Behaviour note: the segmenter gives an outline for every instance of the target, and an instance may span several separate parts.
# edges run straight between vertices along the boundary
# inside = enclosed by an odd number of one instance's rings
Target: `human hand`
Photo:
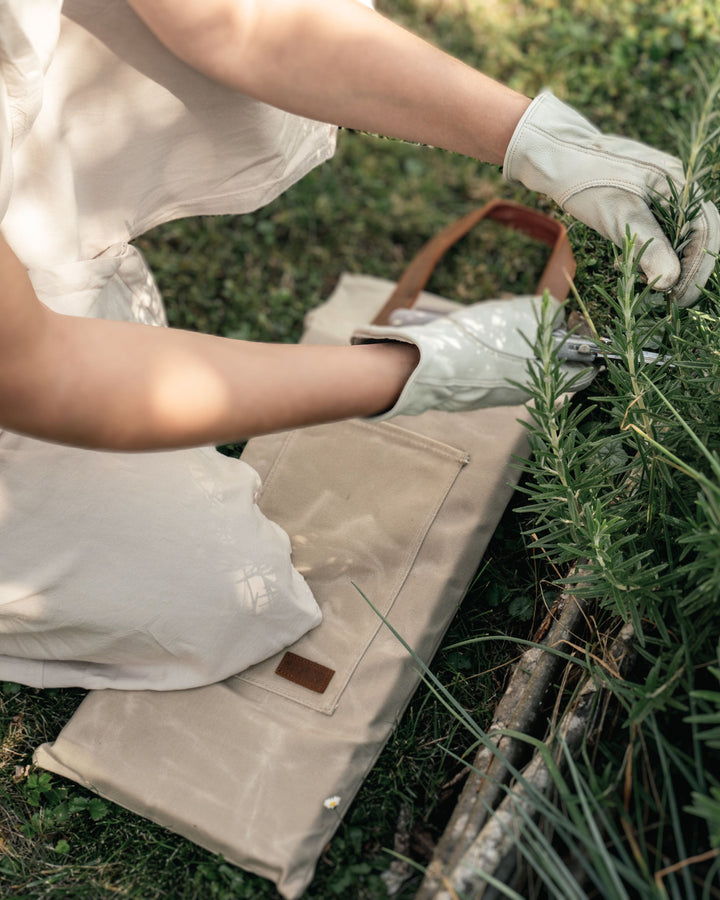
[[[679,260],[648,205],[654,194],[669,200],[671,192],[668,178],[680,189],[685,181],[681,160],[635,141],[602,133],[583,116],[548,92],[542,92],[532,103],[516,128],[508,147],[504,163],[504,178],[550,196],[565,210],[621,247],[628,227],[641,247],[650,241],[639,263],[648,281],[659,291],[672,291],[672,297],[681,306],[689,306],[696,301],[715,264],[715,256],[720,250],[720,214],[711,202],[703,202],[693,222],[689,240]]]
[[[487,300],[465,307],[448,315],[437,316],[422,324],[375,326],[358,328],[351,339],[354,344],[383,341],[400,341],[415,344],[420,352],[420,361],[408,380],[396,404],[388,411],[371,419],[378,422],[399,415],[416,415],[431,409],[459,411],[498,406],[522,405],[529,400],[529,377],[528,362],[534,359],[533,348],[542,316],[544,299],[538,296],[521,296],[505,300]],[[568,390],[580,390],[591,382],[598,369],[594,367],[562,362],[562,368],[570,380]],[[554,328],[563,321],[562,305],[549,297]]]

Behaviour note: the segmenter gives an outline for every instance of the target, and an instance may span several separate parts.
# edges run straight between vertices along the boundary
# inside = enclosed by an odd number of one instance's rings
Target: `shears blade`
[[[601,338],[597,341],[589,337],[567,332],[563,329],[555,329],[553,335],[557,349],[558,358],[571,362],[583,363],[587,365],[601,365],[609,360],[622,361],[623,357],[618,354],[612,352],[608,349],[609,339]],[[642,356],[644,361],[649,364],[662,364],[670,361],[671,357],[649,350],[642,350]]]

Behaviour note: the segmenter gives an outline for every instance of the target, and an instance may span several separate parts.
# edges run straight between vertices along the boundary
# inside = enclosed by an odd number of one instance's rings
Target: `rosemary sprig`
[[[698,61],[694,65],[698,81],[697,101],[691,105],[685,118],[671,127],[677,142],[679,156],[684,166],[685,182],[679,187],[671,178],[667,178],[668,196],[656,191],[650,199],[651,208],[676,253],[680,255],[690,239],[693,221],[698,215],[703,202],[713,199],[720,174],[720,153],[717,145],[720,140],[720,69],[712,78]]]

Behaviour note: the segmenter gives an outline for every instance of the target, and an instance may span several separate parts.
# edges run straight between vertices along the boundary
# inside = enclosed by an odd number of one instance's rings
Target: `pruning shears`
[[[601,365],[609,360],[621,361],[622,357],[608,350],[607,346],[610,342],[605,338],[600,338],[598,342],[591,338],[573,333],[569,333],[563,329],[557,329],[552,332],[557,349],[557,357],[566,361],[583,363],[590,365]],[[670,357],[650,350],[642,350],[643,361],[650,364],[661,364],[669,361]]]

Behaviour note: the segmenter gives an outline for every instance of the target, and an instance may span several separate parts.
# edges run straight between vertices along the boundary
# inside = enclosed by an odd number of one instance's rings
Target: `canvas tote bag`
[[[294,564],[308,581],[323,611],[323,623],[282,653],[221,683],[185,691],[91,691],[54,743],[36,750],[36,763],[180,834],[237,865],[274,881],[283,897],[299,898],[312,879],[316,864],[420,680],[409,654],[382,621],[384,616],[425,661],[430,661],[477,569],[484,550],[512,494],[517,476],[511,457],[527,453],[523,407],[450,414],[437,412],[375,424],[351,421],[252,439],[242,457],[259,472],[263,483],[259,506],[291,536]],[[415,303],[427,309],[454,309],[456,304],[422,291],[441,253],[482,219],[490,218],[527,233],[554,248],[538,287],[564,300],[575,267],[565,232],[560,223],[519,205],[495,201],[450,226],[425,246],[398,284],[366,276],[344,275],[330,299],[309,315],[305,341],[346,343],[354,327],[369,321],[386,321],[393,309]],[[336,809],[328,810],[322,803],[333,795],[341,798]]]

